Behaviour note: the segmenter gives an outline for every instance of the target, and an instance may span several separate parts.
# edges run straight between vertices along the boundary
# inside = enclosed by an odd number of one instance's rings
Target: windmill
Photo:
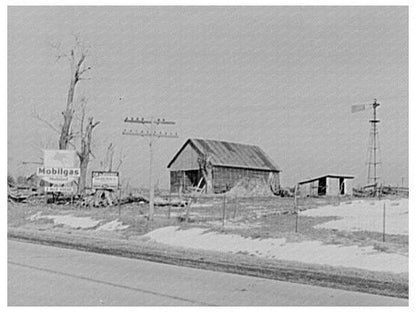
[[[381,164],[379,136],[377,125],[380,121],[377,117],[377,109],[380,105],[375,98],[373,104],[366,104],[352,105],[351,109],[352,113],[363,111],[371,107],[373,110],[373,118],[369,120],[370,124],[370,134],[368,150],[368,158],[367,163],[368,167],[367,172],[367,187],[374,187],[374,195],[376,195],[378,182],[380,179],[380,170],[377,169]]]

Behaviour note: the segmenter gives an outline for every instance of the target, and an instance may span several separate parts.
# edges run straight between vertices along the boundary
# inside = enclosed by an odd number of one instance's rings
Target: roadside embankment
[[[69,234],[58,230],[39,231],[12,227],[8,229],[8,238],[36,243],[100,253],[159,262],[163,263],[246,275],[292,282],[316,285],[402,298],[408,298],[408,279],[407,274],[396,274],[385,272],[374,272],[357,269],[343,268],[326,265],[308,264],[292,261],[273,260],[241,254],[237,254],[178,247],[157,243],[144,236],[138,236],[125,239],[106,238],[94,235],[82,234],[73,232]]]

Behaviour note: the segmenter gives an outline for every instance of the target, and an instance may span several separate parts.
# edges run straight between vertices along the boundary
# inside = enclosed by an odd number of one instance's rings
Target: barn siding
[[[171,171],[170,174],[170,188],[171,192],[176,193],[178,192],[181,184],[180,175],[181,172],[179,171]]]
[[[261,179],[267,182],[270,171],[265,171],[249,169],[242,168],[222,167],[217,166],[213,168],[213,184],[214,192],[218,193],[227,191],[231,189],[239,181],[244,178],[253,179]]]
[[[345,179],[344,182],[345,191],[345,195],[349,195],[352,196],[353,194],[353,180],[351,179]]]
[[[224,167],[214,166],[213,169],[213,188],[215,193],[219,193],[227,191],[237,184],[240,180],[244,178],[262,180],[267,182],[269,177],[270,171],[265,171],[241,168]],[[170,171],[170,184],[171,192],[175,193],[179,191],[181,186],[183,186],[185,191],[188,188],[193,186],[192,182],[187,175],[195,170],[188,170],[186,171]]]
[[[176,193],[179,192],[181,186],[185,189],[192,186],[192,183],[185,171],[171,171],[170,174],[170,189],[172,193]]]
[[[338,196],[340,192],[340,179],[338,178],[332,178],[328,177],[327,180],[327,184],[326,195],[331,196]]]
[[[186,146],[171,165],[170,168],[171,171],[188,170],[199,170],[198,157],[199,156],[197,152],[191,145],[192,144],[187,144]]]
[[[316,181],[311,181],[311,182],[299,185],[299,191],[302,197],[303,196],[318,196],[318,180],[314,180]]]

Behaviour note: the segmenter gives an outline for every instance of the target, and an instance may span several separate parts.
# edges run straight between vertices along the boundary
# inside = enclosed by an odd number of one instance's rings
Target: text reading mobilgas
[[[80,176],[80,169],[78,168],[63,168],[45,167],[41,167],[37,169],[37,175],[42,176]]]

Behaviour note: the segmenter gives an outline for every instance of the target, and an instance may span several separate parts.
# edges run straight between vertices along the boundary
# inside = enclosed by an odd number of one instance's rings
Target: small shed
[[[329,196],[348,195],[352,195],[353,192],[352,187],[352,181],[355,177],[348,175],[329,174],[321,176],[299,182],[298,181],[300,196]]]
[[[273,188],[279,189],[280,185],[280,181],[279,174],[281,170],[259,146],[222,141],[192,138],[187,140],[174,156],[167,166],[170,171],[170,186],[171,192],[178,192],[181,188],[184,190],[191,188],[201,188],[205,185],[204,176],[201,167],[200,159],[206,159],[209,157],[212,175],[212,188],[215,193],[221,193],[229,190],[238,182],[243,178],[254,179],[261,179],[267,182],[273,181]]]

